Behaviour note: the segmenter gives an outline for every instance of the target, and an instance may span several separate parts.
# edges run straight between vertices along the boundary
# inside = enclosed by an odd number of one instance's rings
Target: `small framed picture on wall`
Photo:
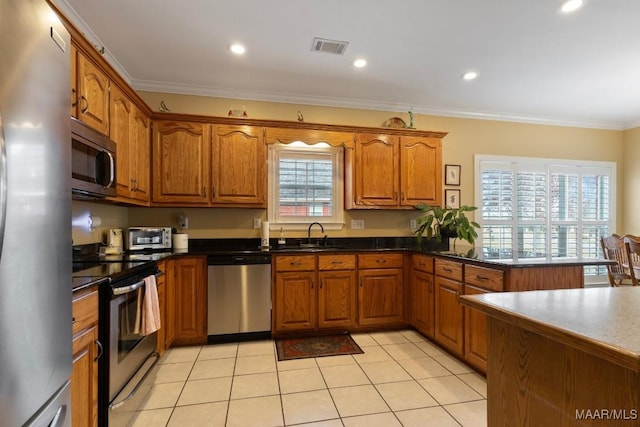
[[[449,207],[455,209],[460,208],[460,190],[456,189],[445,189],[445,207]]]
[[[459,186],[460,184],[461,165],[445,164],[445,185]]]

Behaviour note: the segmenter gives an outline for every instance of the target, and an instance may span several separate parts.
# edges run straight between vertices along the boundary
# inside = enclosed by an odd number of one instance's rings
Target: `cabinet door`
[[[210,161],[210,125],[199,123],[158,121],[155,125],[153,147],[153,202],[158,203],[201,205],[208,205],[209,201],[208,194]]]
[[[461,356],[463,352],[463,306],[458,302],[458,298],[461,291],[461,284],[456,281],[436,276],[435,281],[435,338],[437,342],[451,351]]]
[[[165,313],[166,318],[165,325],[165,348],[170,348],[175,340],[176,332],[176,279],[175,260],[172,259],[165,261],[166,270],[165,271]]]
[[[212,155],[212,203],[219,205],[243,205],[253,207],[266,207],[266,148],[264,140],[264,129],[250,126],[221,126],[214,127],[214,133]]]
[[[353,203],[356,208],[394,207],[398,205],[398,137],[386,135],[357,134],[356,138],[353,177],[353,185],[355,189],[353,196]]]
[[[356,291],[355,280],[356,282],[355,270],[338,270],[334,271],[320,271],[318,274],[319,287],[318,292],[318,328],[339,327],[350,327],[355,325],[356,305]]]
[[[109,86],[110,82],[106,74],[105,74],[87,58],[82,53],[78,52],[77,59],[78,89],[79,98],[77,108],[78,118],[91,127],[108,136],[109,128]]]
[[[315,271],[307,271],[305,272],[279,272],[275,274],[276,287],[275,291],[276,295],[275,324],[276,331],[284,331],[314,329],[316,326],[316,306]]]
[[[132,179],[129,172],[134,169],[130,165],[130,147],[132,143],[131,138],[132,113],[133,105],[129,98],[115,85],[111,88],[110,107],[110,137],[116,144],[116,178],[117,196],[127,198],[131,197]]]
[[[151,121],[141,110],[134,105],[133,108],[131,124],[131,143],[129,153],[131,159],[130,166],[130,173],[133,180],[133,186],[131,190],[131,198],[145,202],[149,202],[151,190],[150,185],[150,166],[151,158],[150,154],[151,136]]]
[[[432,205],[441,205],[442,184],[441,180],[442,170],[441,140],[437,138],[402,137],[400,139],[400,205],[412,207],[421,202]]]
[[[166,291],[165,282],[164,278],[157,280],[157,292],[160,314],[160,328],[157,332],[157,341],[156,350],[161,357],[166,349]]]
[[[202,257],[181,257],[175,260],[175,287],[176,319],[175,344],[204,344],[207,340],[207,285],[205,268],[206,264],[206,259]]]
[[[404,319],[403,312],[403,294],[402,289],[403,269],[389,268],[391,269],[379,269],[361,270],[358,274],[359,287],[358,294],[358,301],[359,305],[358,314],[358,325],[383,325],[397,323],[402,323]]]
[[[464,357],[466,361],[485,372],[487,368],[487,322],[486,315],[476,310],[464,306],[464,328],[465,332],[464,353]],[[491,292],[469,285],[465,285],[465,295],[473,295]]]
[[[412,323],[414,327],[427,336],[433,338],[435,329],[435,317],[434,278],[433,274],[414,269],[412,276]]]
[[[88,426],[95,427],[98,423],[98,364],[99,348],[97,344],[98,336],[98,326],[94,326],[74,337],[73,344],[73,360],[71,380],[71,404],[72,412],[71,417],[73,426]]]

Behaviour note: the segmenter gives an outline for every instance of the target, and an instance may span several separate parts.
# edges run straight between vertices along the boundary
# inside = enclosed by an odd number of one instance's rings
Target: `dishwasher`
[[[271,334],[271,254],[252,254],[208,255],[208,320],[207,325],[208,339],[209,343],[252,339],[269,338]]]

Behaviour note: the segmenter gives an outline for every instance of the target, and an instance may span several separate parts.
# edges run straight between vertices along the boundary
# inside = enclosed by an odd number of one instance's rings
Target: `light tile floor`
[[[161,360],[156,381],[147,400],[136,414],[132,423],[134,427],[179,426],[219,426],[266,427],[287,426],[346,427],[435,426],[486,426],[486,381],[483,377],[414,331],[400,331],[352,335],[365,354],[304,359],[278,362],[273,340],[169,349]]]

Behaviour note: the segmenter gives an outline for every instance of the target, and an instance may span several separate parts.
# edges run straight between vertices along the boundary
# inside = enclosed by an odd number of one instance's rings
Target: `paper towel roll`
[[[261,247],[266,248],[270,247],[269,246],[269,223],[268,221],[264,221],[262,222],[261,235]]]
[[[173,234],[172,237],[173,245],[173,249],[179,251],[184,251],[188,249],[188,234]]]

